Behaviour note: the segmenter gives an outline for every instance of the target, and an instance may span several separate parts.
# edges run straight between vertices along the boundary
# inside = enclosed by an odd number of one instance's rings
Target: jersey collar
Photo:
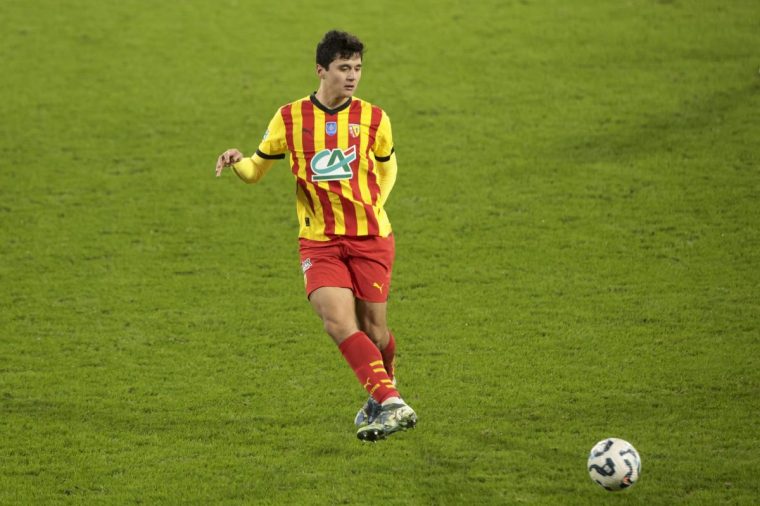
[[[346,102],[334,109],[330,109],[320,102],[316,97],[316,91],[309,96],[311,102],[317,107],[324,112],[328,114],[333,115],[349,107],[352,101],[352,96]]]

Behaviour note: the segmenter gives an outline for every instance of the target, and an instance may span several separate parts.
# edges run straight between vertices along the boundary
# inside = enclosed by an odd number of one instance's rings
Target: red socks
[[[369,393],[378,403],[382,403],[387,397],[400,396],[386,370],[384,359],[385,354],[380,352],[377,347],[364,332],[358,331],[347,338],[338,346],[341,352],[356,375],[358,379]],[[395,349],[395,342],[391,341],[394,349]],[[390,354],[391,362],[394,355]],[[391,346],[390,342],[385,351]]]
[[[390,379],[393,380],[395,376],[395,351],[396,345],[395,340],[393,336],[389,330],[389,340],[385,348],[381,352],[383,359],[384,366]]]

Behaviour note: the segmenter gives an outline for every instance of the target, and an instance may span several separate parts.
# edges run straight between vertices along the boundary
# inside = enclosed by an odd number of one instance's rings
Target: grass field
[[[330,2],[3,0],[0,14],[0,504],[158,504],[756,504],[760,498],[760,119],[760,4],[755,0],[409,2]],[[419,428],[374,445],[357,442],[351,420],[366,396],[304,299],[297,250],[293,181],[283,161],[257,186],[246,186],[231,174],[213,178],[215,157],[227,147],[252,152],[276,107],[315,90],[313,50],[321,35],[333,26],[356,32],[369,47],[358,96],[383,106],[392,119],[401,173],[388,205],[398,248],[389,318],[398,340],[401,391],[420,416]],[[642,480],[629,491],[610,495],[587,479],[586,456],[593,443],[610,435],[630,440],[643,456]]]

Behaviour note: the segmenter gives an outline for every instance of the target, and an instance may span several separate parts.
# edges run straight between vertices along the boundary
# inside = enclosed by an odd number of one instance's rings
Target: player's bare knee
[[[385,347],[389,339],[389,333],[388,328],[384,325],[371,325],[364,327],[363,325],[362,329],[379,348],[382,349]]]
[[[340,342],[358,330],[355,324],[351,322],[338,320],[329,318],[325,318],[323,321],[323,325],[326,333],[332,337],[335,342]]]

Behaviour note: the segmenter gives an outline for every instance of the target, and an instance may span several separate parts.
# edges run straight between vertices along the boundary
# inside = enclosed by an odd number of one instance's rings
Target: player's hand
[[[216,176],[218,177],[221,175],[224,168],[242,160],[243,156],[239,150],[233,148],[226,151],[219,156],[217,161],[216,168]]]

